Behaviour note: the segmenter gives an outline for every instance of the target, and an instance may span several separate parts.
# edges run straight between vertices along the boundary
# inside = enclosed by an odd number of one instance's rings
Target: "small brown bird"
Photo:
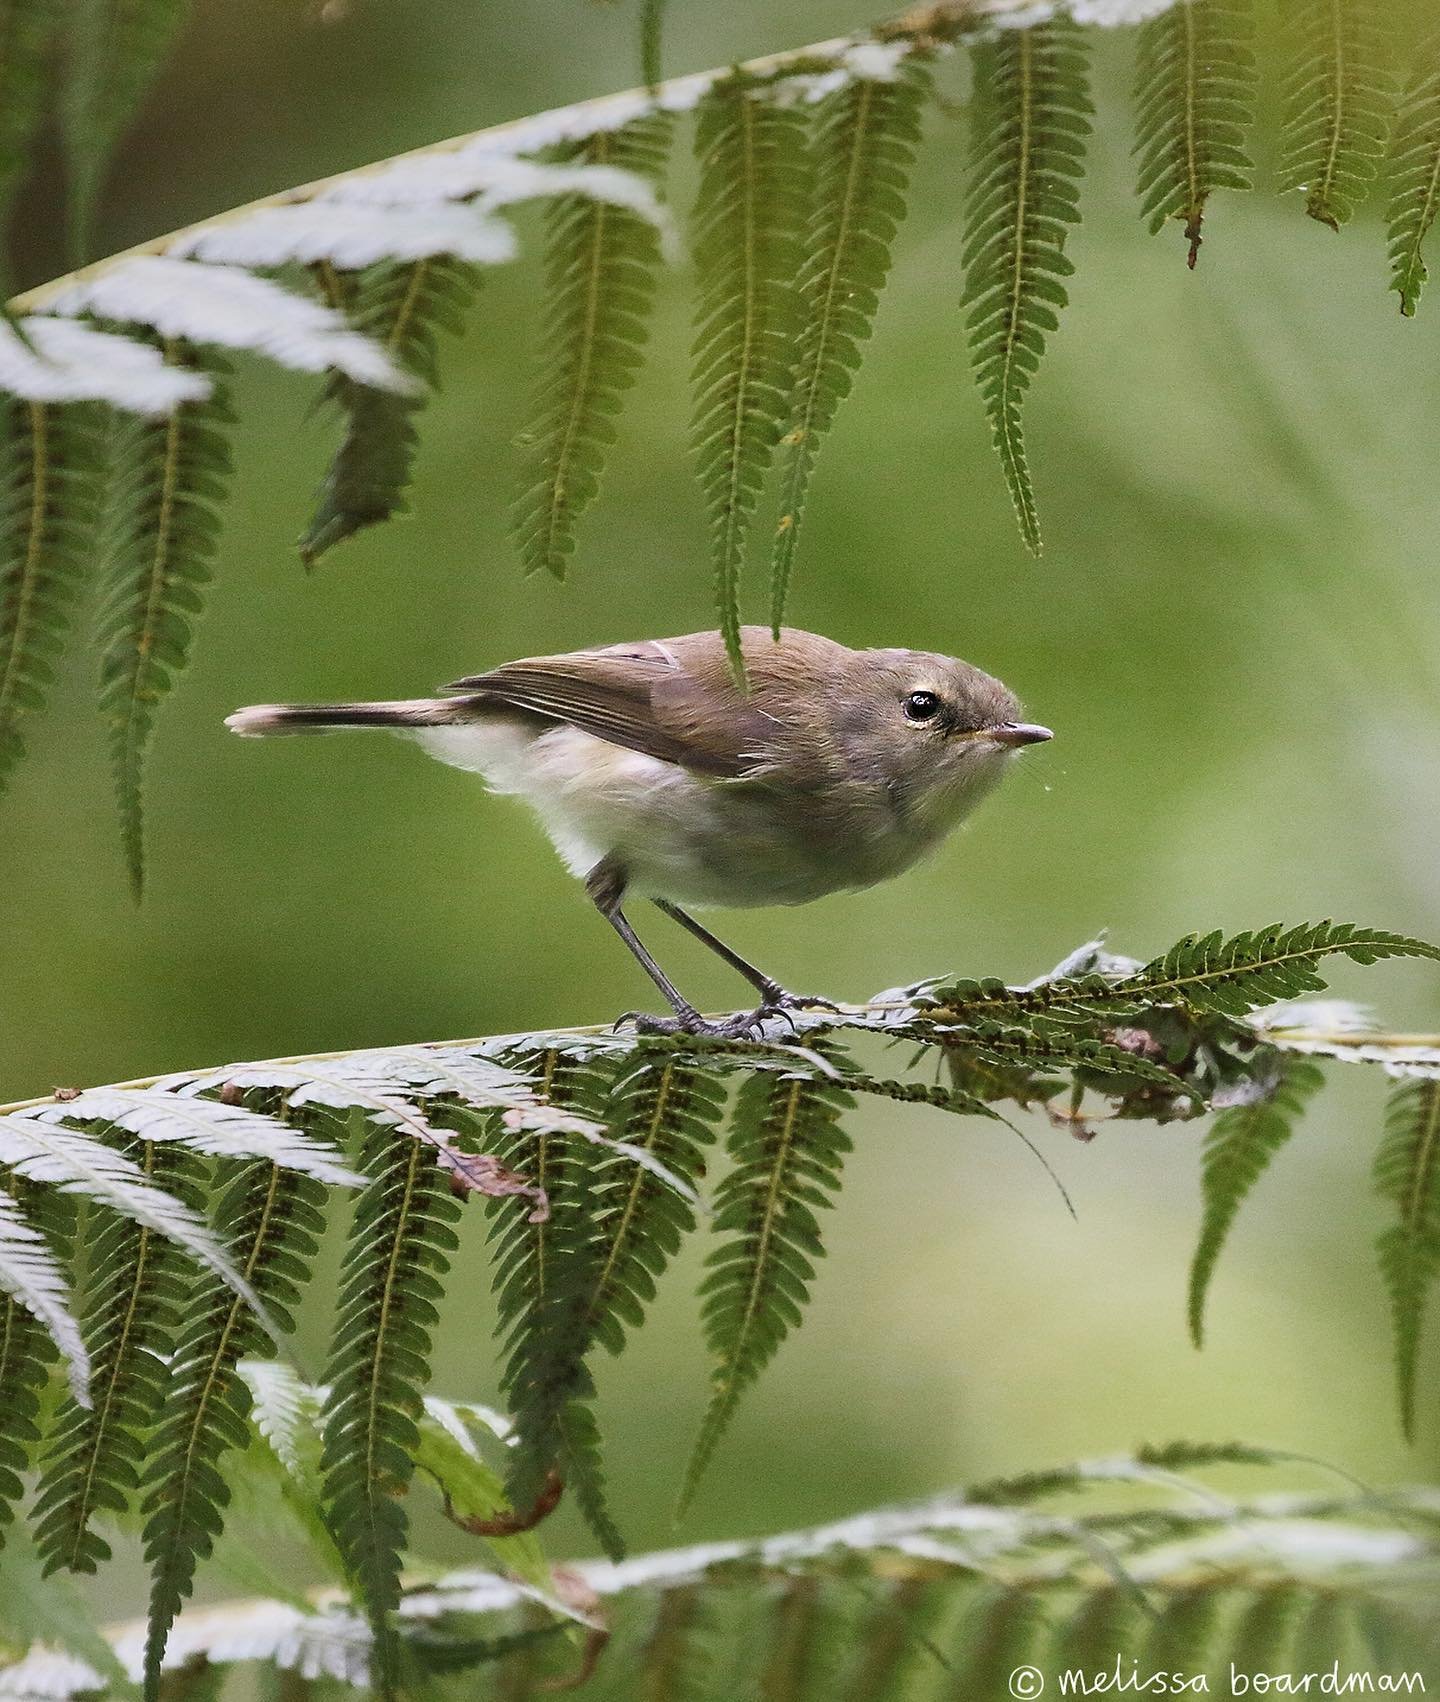
[[[458,681],[439,698],[323,705],[263,705],[239,710],[225,724],[245,737],[378,726],[410,735],[435,758],[482,775],[493,791],[521,796],[536,812],[559,853],[673,1008],[670,1018],[636,1017],[649,1029],[729,1035],[753,1032],[768,1014],[822,1001],[797,998],[726,946],[679,906],[800,904],[833,892],[866,887],[899,874],[941,841],[998,781],[1019,748],[1052,738],[1049,729],[1022,721],[1019,702],[1002,683],[962,660],[905,649],[854,650],[808,631],[743,628],[748,691],[736,686],[719,633],[707,632],[521,660]],[[738,970],[761,994],[755,1013],[708,1023],[679,992],[639,940],[621,908],[627,894],[647,898]]]

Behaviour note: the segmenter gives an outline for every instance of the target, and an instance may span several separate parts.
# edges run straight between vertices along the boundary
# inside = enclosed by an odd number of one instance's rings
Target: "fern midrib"
[[[234,1336],[244,1315],[245,1304],[238,1295],[232,1295],[222,1327],[218,1334],[193,1408],[180,1471],[171,1479],[175,1493],[166,1508],[177,1530],[184,1527],[186,1506],[193,1487],[193,1471],[199,1442],[208,1433],[207,1416]],[[250,1284],[266,1246],[282,1177],[280,1167],[271,1165],[267,1180],[265,1196],[242,1270],[246,1286]]]
[[[1181,0],[1178,10],[1181,21],[1184,56],[1184,131],[1185,167],[1188,188],[1186,236],[1198,246],[1200,222],[1203,213],[1204,193],[1201,186],[1198,151],[1197,32],[1195,22],[1195,9],[1207,0]]]
[[[140,1300],[156,1235],[148,1226],[134,1225],[137,1232],[132,1280],[126,1300],[122,1324],[109,1361],[103,1399],[97,1402],[86,1424],[90,1440],[86,1450],[86,1463],[80,1491],[74,1501],[71,1525],[73,1540],[69,1550],[69,1564],[72,1568],[80,1557],[80,1544],[91,1517],[93,1495],[103,1449],[109,1434],[110,1415],[117,1395],[121,1369],[124,1365],[140,1308]],[[153,1179],[155,1144],[147,1141],[142,1169]]]
[[[1421,1233],[1426,1212],[1427,1197],[1431,1191],[1436,1164],[1440,1159],[1440,1080],[1425,1082],[1422,1093],[1425,1104],[1424,1122],[1421,1129],[1416,1159],[1411,1172],[1410,1185],[1402,1202],[1402,1224],[1412,1240]]]
[[[1138,993],[1152,994],[1170,992],[1190,985],[1211,984],[1231,979],[1241,979],[1295,962],[1315,961],[1333,951],[1349,954],[1352,948],[1371,949],[1363,937],[1357,936],[1333,947],[1314,947],[1296,950],[1266,958],[1227,965],[1161,981],[1140,980],[1128,982],[1122,981],[1096,991],[1093,996],[1094,1002],[1111,1002],[1116,999],[1128,1000]]]
[[[594,1323],[606,1295],[622,1249],[627,1245],[630,1227],[644,1190],[645,1172],[641,1166],[633,1165],[630,1188],[603,1267],[597,1279],[586,1316],[587,1328]],[[652,1152],[661,1132],[672,1089],[675,1064],[667,1060],[663,1067],[645,1137],[639,1144],[643,1151]]]
[[[398,356],[402,353],[406,336],[420,300],[424,282],[429,272],[431,258],[425,257],[416,261],[408,271],[406,287],[383,345],[391,354]]]
[[[736,1376],[735,1367],[742,1361],[749,1332],[759,1309],[760,1298],[766,1277],[770,1246],[774,1237],[780,1193],[787,1168],[799,1114],[804,1083],[791,1081],[765,1197],[764,1209],[746,1303],[729,1360],[731,1368],[724,1385],[726,1395],[733,1390]]]
[[[0,678],[0,720],[9,714],[13,694],[19,682],[21,659],[25,654],[31,613],[41,575],[50,471],[47,451],[49,420],[46,406],[32,401],[27,404],[31,442],[31,497],[25,549],[11,640],[6,650],[4,671]]]
[[[1344,133],[1347,104],[1345,79],[1347,64],[1346,43],[1344,31],[1344,0],[1330,0],[1330,16],[1333,50],[1332,102],[1328,137],[1320,188],[1311,195],[1311,206],[1328,207]]]
[[[556,538],[563,526],[568,503],[567,490],[569,471],[582,421],[588,408],[595,357],[596,327],[598,322],[604,270],[604,250],[610,211],[608,203],[595,201],[587,211],[589,239],[584,260],[582,318],[576,380],[571,390],[570,403],[554,457],[551,490],[545,521],[543,558],[548,566],[558,559]],[[599,135],[592,137],[587,157],[591,163],[604,164],[608,154],[608,139]]]
[[[143,672],[154,644],[156,626],[168,585],[181,448],[184,435],[184,404],[179,404],[165,420],[161,486],[153,550],[139,622],[133,630],[134,640],[130,666],[125,676],[126,690],[124,718],[121,730],[122,764],[127,774],[132,776],[144,736],[141,712]],[[166,361],[172,358],[173,344],[166,345]]]
[[[837,294],[841,284],[855,214],[864,150],[868,134],[875,85],[868,79],[860,79],[855,86],[856,100],[844,191],[838,207],[826,284],[815,326],[814,353],[803,389],[804,404],[794,438],[798,450],[808,445],[829,346]],[[798,455],[792,470],[791,491],[797,490],[802,480]],[[792,522],[796,498],[792,497],[787,506]]]
[[[755,146],[756,107],[742,89],[737,94],[741,148],[741,285],[742,303],[741,340],[733,379],[734,394],[729,433],[728,473],[720,542],[721,601],[722,617],[728,639],[735,629],[734,607],[743,521],[741,511],[741,475],[757,336],[764,332],[757,249],[759,180]]]
[[[1007,460],[1018,470],[1020,449],[1014,439],[1012,411],[1018,406],[1018,397],[1012,393],[1014,358],[1021,321],[1026,268],[1026,229],[1028,221],[1034,118],[1033,53],[1030,29],[1017,30],[1018,80],[1020,94],[1019,129],[1013,257],[1009,309],[1001,368],[999,403],[1000,436]]]
[[[402,1196],[393,1217],[394,1227],[389,1249],[379,1312],[374,1332],[366,1390],[365,1425],[365,1481],[368,1492],[364,1499],[366,1525],[369,1533],[369,1551],[372,1555],[380,1552],[382,1537],[374,1515],[383,1480],[376,1459],[378,1429],[380,1370],[389,1345],[389,1332],[402,1248],[406,1245],[423,1150],[413,1139],[408,1142],[407,1160]]]

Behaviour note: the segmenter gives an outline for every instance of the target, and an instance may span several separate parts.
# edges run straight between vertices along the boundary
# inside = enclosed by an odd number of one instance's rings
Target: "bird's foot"
[[[762,1035],[767,1017],[784,1014],[782,1007],[762,1005],[753,1011],[719,1019],[706,1018],[691,1008],[670,1016],[661,1016],[635,1011],[624,1013],[615,1023],[616,1028],[630,1021],[639,1033],[654,1035],[686,1035],[722,1039],[752,1039]]]
[[[841,1009],[836,1003],[822,996],[795,994],[787,991],[777,983],[769,982],[762,989],[762,1001],[760,1009],[765,1012],[788,1013],[792,1011],[818,1010],[836,1013]]]

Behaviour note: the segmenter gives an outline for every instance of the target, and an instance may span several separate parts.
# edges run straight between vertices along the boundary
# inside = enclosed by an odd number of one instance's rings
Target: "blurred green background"
[[[1179,231],[1148,238],[1130,195],[1128,39],[1101,46],[1101,107],[1071,307],[1033,395],[1028,428],[1050,548],[1038,565],[1023,555],[969,374],[958,309],[957,182],[965,125],[937,109],[868,364],[821,460],[792,617],[850,643],[912,644],[960,653],[1004,677],[1057,735],[931,864],[887,888],[807,908],[727,917],[728,936],[790,984],[849,997],[944,969],[1027,978],[1103,928],[1116,948],[1145,956],[1189,929],[1337,916],[1440,937],[1440,607],[1435,594],[1440,297],[1401,323],[1373,209],[1340,239],[1269,196],[1215,205],[1198,274],[1187,274]],[[509,657],[710,625],[707,542],[686,455],[689,284],[683,264],[666,276],[651,357],[568,585],[523,580],[505,529],[538,332],[534,220],[522,263],[491,274],[426,419],[413,516],[344,546],[307,579],[292,549],[336,434],[303,382],[242,370],[236,494],[194,666],[164,713],[149,788],[150,894],[138,913],[126,895],[86,652],[79,650],[0,821],[0,1094],[12,1096],[226,1060],[600,1020],[650,997],[638,973],[521,811],[393,740],[241,744],[220,723],[235,705],[277,698],[408,695]],[[810,1522],[974,1477],[1172,1437],[1244,1437],[1313,1452],[1377,1482],[1433,1475],[1440,1449],[1431,1348],[1419,1447],[1406,1449],[1394,1423],[1386,1308],[1369,1253],[1382,1213],[1368,1186],[1383,1083],[1339,1078],[1244,1214],[1215,1288],[1210,1346],[1195,1354],[1181,1327],[1184,1272],[1196,1225],[1198,1128],[1119,1125],[1086,1148],[1041,1124],[1031,1129],[1076,1200],[1079,1224],[1013,1137],[923,1110],[868,1106],[808,1322],[748,1400],[683,1530],[669,1511],[704,1395],[691,1260],[669,1279],[649,1325],[603,1383],[616,1509],[636,1546]],[[107,250],[265,192],[443,136],[634,82],[634,8],[555,0],[498,8],[454,0],[353,0],[328,22],[293,0],[208,0],[115,165],[101,240]],[[719,7],[672,0],[666,68],[689,70],[813,39],[862,21],[840,0],[769,0]],[[437,1389],[493,1399],[494,1363],[478,1220],[439,1343]],[[1401,965],[1365,974],[1362,993],[1405,1029],[1440,1028],[1436,976]],[[47,168],[25,200],[21,283],[61,270],[56,178]],[[657,916],[645,928],[690,993],[710,1008],[738,1002],[739,985]],[[319,1374],[326,1316],[318,1297],[302,1352]],[[105,1585],[116,1611],[139,1600],[123,1574]],[[587,1542],[562,1512],[555,1547]],[[764,618],[758,570],[747,612]]]

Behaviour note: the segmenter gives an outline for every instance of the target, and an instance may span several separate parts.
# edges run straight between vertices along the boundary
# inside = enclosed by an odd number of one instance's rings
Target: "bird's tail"
[[[242,708],[227,718],[225,724],[235,734],[248,737],[314,732],[357,727],[421,728],[453,725],[474,719],[477,708],[484,702],[482,695],[443,698],[313,705],[259,705]]]

